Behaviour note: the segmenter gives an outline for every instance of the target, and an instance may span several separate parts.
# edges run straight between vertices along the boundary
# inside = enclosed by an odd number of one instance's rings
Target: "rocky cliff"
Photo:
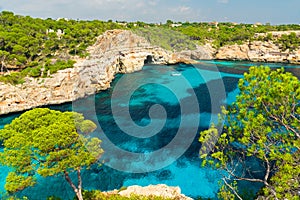
[[[244,60],[256,62],[276,62],[285,63],[300,64],[300,49],[292,51],[284,51],[284,52],[280,49],[278,45],[277,45],[272,42],[255,41],[247,43],[240,45],[228,45],[220,48],[215,55],[215,59],[226,60]]]
[[[44,105],[54,104],[58,104],[72,101],[76,99],[84,97],[109,88],[111,82],[117,73],[128,73],[141,70],[145,61],[157,64],[174,64],[180,62],[191,62],[191,59],[179,57],[172,53],[157,47],[152,46],[143,38],[136,35],[129,31],[121,30],[114,30],[106,32],[97,38],[97,42],[88,49],[90,55],[87,59],[77,60],[76,66],[72,68],[61,70],[47,78],[26,78],[25,84],[15,85],[0,83],[0,114],[4,114],[28,109]]]
[[[210,60],[214,59],[214,54],[216,53],[216,49],[215,49],[210,45],[212,44],[206,44],[202,46],[196,46],[198,47],[194,50],[185,50],[180,52],[176,52],[174,55],[178,58],[180,58],[188,60],[190,59],[195,60]]]

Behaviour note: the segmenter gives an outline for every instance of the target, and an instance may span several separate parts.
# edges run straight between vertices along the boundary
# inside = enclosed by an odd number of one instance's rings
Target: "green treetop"
[[[225,171],[223,179],[224,185],[221,189],[220,194],[223,199],[242,198],[241,194],[238,189],[238,181],[247,181],[260,183],[264,186],[262,190],[263,195],[272,199],[298,199],[300,183],[300,83],[298,79],[290,73],[286,73],[283,69],[272,70],[268,67],[251,67],[249,73],[245,73],[244,79],[239,80],[239,85],[240,93],[237,97],[235,102],[224,111],[223,116],[226,120],[222,133],[218,133],[217,128],[213,125],[207,130],[200,133],[199,141],[203,144],[200,154],[204,165],[209,165]],[[254,169],[251,165],[253,161],[262,164],[262,171],[257,174],[257,167]],[[217,141],[215,146],[214,141]]]
[[[98,161],[103,152],[100,146],[101,139],[88,137],[87,134],[95,130],[96,126],[92,121],[84,119],[83,115],[75,112],[64,112],[56,111],[45,108],[38,108],[26,112],[19,117],[13,120],[11,124],[6,125],[0,132],[0,138],[3,142],[4,147],[4,151],[0,153],[0,160],[3,165],[9,166],[12,170],[8,175],[6,179],[5,189],[10,193],[13,193],[22,190],[27,187],[32,186],[36,183],[36,174],[40,175],[44,177],[51,176],[57,174],[63,174],[65,178],[75,192],[78,199],[82,199],[82,193],[81,169],[85,168]],[[78,180],[77,186],[68,174],[76,171]]]

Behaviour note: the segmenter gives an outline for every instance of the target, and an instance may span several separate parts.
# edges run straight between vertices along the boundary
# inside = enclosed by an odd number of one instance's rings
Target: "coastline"
[[[145,38],[138,36],[129,31],[116,29],[109,31],[98,37],[96,43],[88,49],[90,56],[85,59],[78,60],[74,67],[62,70],[45,78],[37,78],[27,77],[24,84],[14,85],[0,83],[0,115],[10,114],[27,110],[38,107],[67,103],[99,92],[110,88],[110,84],[117,73],[130,73],[141,70],[145,63],[168,65],[182,63],[191,64],[198,60],[240,61],[292,64],[300,65],[300,49],[293,52],[280,52],[278,47],[271,42],[266,42],[256,41],[239,45],[224,46],[217,50],[213,48],[210,44],[200,46],[195,50],[189,50],[173,53],[158,47],[152,46],[147,42]]]
[[[73,101],[79,100],[87,97],[91,95],[93,95],[110,88],[110,82],[114,80],[114,76],[109,83],[108,86],[98,91],[96,91],[93,93],[87,94],[84,96],[79,97],[74,99],[67,99],[67,98],[60,101],[52,102],[46,102],[39,105],[30,105],[19,110],[20,109],[15,109],[8,112],[3,112],[1,108],[1,101],[0,104],[0,117],[5,117],[11,114],[16,114],[24,112],[34,108],[41,107],[51,106],[56,105],[61,105],[70,103]],[[224,62],[222,61],[231,62],[229,61],[236,62],[250,62],[252,63],[254,61],[244,60],[230,60],[212,59],[206,59],[204,60],[197,60],[197,62],[206,61],[210,61],[215,62],[213,61],[220,62]],[[283,64],[294,65],[289,63],[273,62],[262,62],[266,64]],[[173,65],[181,63],[184,63],[182,62],[178,62],[180,63],[176,63],[168,64],[169,65]],[[0,86],[1,88],[1,84],[0,82]]]
[[[214,56],[215,59],[220,60],[224,60],[235,61],[233,60],[244,61],[258,62],[275,63],[293,64],[300,65],[300,50],[299,48],[295,50],[291,51],[287,50],[286,51],[282,51],[279,46],[275,44],[271,41],[251,41],[243,43],[245,44],[237,45],[238,44],[224,46],[217,50]]]

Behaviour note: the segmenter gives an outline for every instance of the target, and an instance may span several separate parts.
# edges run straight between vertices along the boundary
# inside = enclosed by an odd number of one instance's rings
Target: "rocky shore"
[[[145,63],[162,64],[192,63],[196,60],[210,60],[214,59],[223,60],[241,60],[257,62],[274,62],[300,64],[300,49],[292,51],[288,51],[282,52],[278,46],[271,42],[254,41],[239,45],[231,45],[222,47],[216,51],[210,44],[200,46],[195,50],[188,50],[175,53],[167,51],[159,47],[152,46],[145,38],[135,35],[131,31],[121,30],[111,30],[98,37],[96,43],[88,49],[90,56],[85,59],[77,59],[76,67],[58,71],[46,78],[33,78],[27,77],[25,83],[17,85],[4,84],[0,81],[0,114],[7,114],[13,112],[22,111],[36,107],[47,105],[64,103],[73,101],[109,88],[111,82],[117,73],[129,73],[141,70]]]
[[[157,196],[161,197],[174,199],[179,200],[193,200],[192,198],[188,197],[183,194],[181,194],[181,189],[178,187],[174,187],[168,186],[164,184],[159,184],[157,185],[151,185],[143,187],[135,185],[131,186],[128,187],[124,190],[119,191],[117,190],[106,192],[104,192],[105,195],[116,194],[118,194],[122,196],[129,197],[133,194],[143,196],[147,196],[145,197],[152,196]]]
[[[221,60],[242,60],[256,62],[274,62],[281,63],[300,64],[300,49],[292,51],[287,50],[283,52],[280,50],[279,46],[271,42],[256,41],[252,41],[241,45],[228,45],[220,48],[215,54],[214,58]]]

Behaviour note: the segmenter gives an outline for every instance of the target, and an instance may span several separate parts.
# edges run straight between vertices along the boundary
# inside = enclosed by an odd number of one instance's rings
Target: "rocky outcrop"
[[[264,37],[265,37],[269,34],[271,34],[273,37],[278,38],[282,37],[284,35],[290,35],[291,33],[295,33],[297,37],[300,37],[300,31],[298,30],[291,30],[289,31],[273,31],[265,33],[257,33],[253,36],[256,38],[261,37],[259,36]]]
[[[174,187],[168,186],[164,184],[161,184],[157,185],[150,185],[145,187],[137,186],[130,186],[124,190],[119,191],[117,190],[106,192],[104,193],[108,195],[111,194],[118,194],[122,196],[129,197],[133,194],[135,195],[146,196],[157,196],[161,197],[174,199],[179,200],[193,200],[193,199],[182,194],[181,195],[181,191],[179,187]]]
[[[201,46],[196,46],[198,47],[194,50],[186,50],[179,52],[175,53],[176,57],[180,58],[196,60],[209,60],[214,59],[214,55],[216,52],[216,50],[209,44],[208,44]]]
[[[215,55],[215,59],[226,60],[244,60],[256,62],[276,62],[285,63],[300,64],[300,49],[293,51],[288,51],[282,52],[280,48],[272,42],[254,41],[246,44],[238,45],[228,45],[220,48]]]
[[[128,73],[141,70],[145,61],[157,64],[174,64],[180,62],[192,62],[187,58],[181,58],[172,53],[158,47],[151,46],[145,39],[136,35],[129,31],[123,30],[113,30],[106,32],[97,38],[97,42],[93,46],[88,49],[90,56],[86,59],[78,60],[74,68],[61,70],[47,78],[26,78],[25,83],[18,85],[13,85],[0,83],[0,114],[4,114],[19,111],[21,111],[40,106],[52,104],[59,104],[81,98],[109,88],[111,82],[114,78],[115,74],[120,73]]]

